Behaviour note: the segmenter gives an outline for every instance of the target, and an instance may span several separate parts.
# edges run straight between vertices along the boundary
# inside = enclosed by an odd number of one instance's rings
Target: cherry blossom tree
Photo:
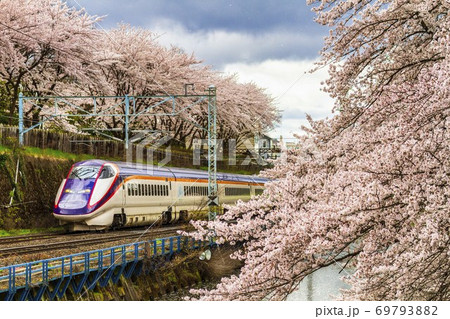
[[[117,28],[109,30],[103,39],[97,43],[96,60],[103,62],[98,67],[100,78],[98,82],[87,86],[89,94],[100,95],[124,96],[125,94],[141,96],[170,95],[182,95],[186,84],[194,84],[195,89],[189,88],[189,94],[204,94],[209,85],[213,84],[217,87],[218,133],[219,138],[241,138],[250,132],[270,130],[279,119],[279,115],[269,95],[252,83],[242,84],[237,82],[236,76],[225,76],[205,65],[192,54],[187,54],[177,47],[165,48],[157,42],[158,35],[144,29],[131,27],[127,25],[121,25]],[[184,98],[178,100],[175,111],[185,110],[176,116],[156,116],[151,114],[172,113],[172,101],[162,103],[143,116],[134,118],[131,125],[134,129],[149,129],[170,132],[173,140],[188,147],[194,138],[205,138],[207,132],[198,127],[206,127],[207,119],[207,101],[186,110],[186,106],[195,102],[199,98]],[[142,112],[150,105],[157,103],[163,99],[138,99],[134,106],[136,112]],[[103,122],[106,128],[112,128],[120,125],[120,118],[105,118]],[[102,108],[109,108],[114,101],[103,100]],[[124,113],[124,106],[121,104],[119,112]]]
[[[342,292],[342,299],[375,300],[450,300],[450,144],[450,85],[450,33],[449,0],[309,0],[317,14],[317,21],[332,28],[322,52],[323,60],[317,67],[330,66],[330,75],[325,88],[335,99],[334,118],[313,122],[305,135],[300,136],[299,149],[287,151],[272,169],[263,173],[272,180],[263,194],[246,203],[239,203],[213,222],[195,222],[198,232],[191,234],[197,238],[208,237],[213,229],[220,243],[227,242],[239,248],[233,256],[245,262],[238,275],[225,278],[212,290],[196,290],[200,298],[208,300],[285,299],[306,276],[321,268],[336,264],[346,269],[344,278],[352,287]]]
[[[67,4],[59,0],[5,0],[0,2],[0,76],[10,101],[8,106],[11,124],[17,109],[18,94],[21,90],[29,94],[46,95],[56,94],[63,95],[69,91],[72,95],[77,89],[79,81],[88,81],[93,78],[91,73],[93,60],[92,55],[95,40],[98,33],[93,27],[98,18],[87,15],[84,11],[78,11],[67,6]],[[34,108],[27,109],[30,116],[37,116],[40,111]]]

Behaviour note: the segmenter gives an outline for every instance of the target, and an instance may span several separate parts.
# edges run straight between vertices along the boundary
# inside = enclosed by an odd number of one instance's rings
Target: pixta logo
[[[172,136],[168,135],[163,135],[160,133],[156,133],[149,135],[144,132],[142,132],[135,135],[130,139],[130,146],[127,150],[126,156],[126,160],[129,165],[136,167],[140,166],[144,169],[151,172],[155,166],[160,167],[167,165],[171,160],[171,155],[172,157],[170,142],[172,140]]]

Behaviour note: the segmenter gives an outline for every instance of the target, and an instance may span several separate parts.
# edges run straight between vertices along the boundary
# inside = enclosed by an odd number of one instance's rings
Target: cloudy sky
[[[144,0],[68,0],[67,2],[77,8],[83,7],[91,15],[105,16],[98,27],[107,30],[115,27],[120,22],[149,29],[158,34],[160,43],[166,45],[175,45],[203,60],[205,64],[211,65],[217,70],[227,73],[238,73],[240,81],[247,82],[251,81],[266,89],[276,100],[277,107],[283,111],[282,124],[268,135],[275,137],[292,138],[293,133],[300,133],[300,126],[306,124],[305,113],[309,114],[315,119],[323,118],[331,115],[332,101],[326,94],[320,91],[320,82],[326,78],[326,69],[312,74],[308,72],[313,66],[328,30],[313,21],[314,15],[306,4],[306,0]]]

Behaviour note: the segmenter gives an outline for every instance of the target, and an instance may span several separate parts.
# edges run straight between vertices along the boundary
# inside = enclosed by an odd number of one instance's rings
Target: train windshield
[[[68,178],[71,179],[92,179],[96,178],[99,172],[100,168],[100,166],[77,166],[79,167],[74,167],[70,174]]]

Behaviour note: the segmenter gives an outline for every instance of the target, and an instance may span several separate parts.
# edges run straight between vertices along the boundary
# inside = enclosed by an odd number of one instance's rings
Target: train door
[[[122,185],[120,193],[121,193],[121,198],[120,213],[115,213],[113,217],[113,222],[112,227],[115,228],[119,228],[125,225],[126,223],[126,206],[128,194],[130,190],[129,185],[127,185],[124,181],[122,177],[118,177],[121,179],[121,183]]]
[[[128,193],[128,188],[129,188],[127,184],[122,179],[122,204],[121,206],[123,214],[126,206]]]

